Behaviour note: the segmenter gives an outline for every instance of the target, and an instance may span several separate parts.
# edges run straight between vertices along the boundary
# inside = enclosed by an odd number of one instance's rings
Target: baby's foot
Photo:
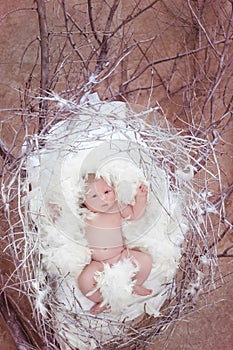
[[[146,296],[151,294],[152,293],[152,289],[148,289],[142,286],[136,285],[135,285],[133,289],[133,292],[138,295],[142,296]]]
[[[91,314],[96,315],[97,315],[109,308],[109,306],[107,305],[101,306],[101,303],[97,303],[91,307],[90,312]]]

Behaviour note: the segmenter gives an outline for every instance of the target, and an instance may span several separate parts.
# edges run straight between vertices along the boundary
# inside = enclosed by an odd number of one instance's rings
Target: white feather
[[[95,278],[97,285],[96,289],[100,291],[103,297],[102,305],[110,305],[112,313],[116,314],[122,314],[123,311],[128,305],[132,299],[133,286],[136,284],[133,278],[139,270],[139,267],[132,263],[130,259],[125,259],[118,262],[112,266],[106,263],[102,272],[97,272]]]

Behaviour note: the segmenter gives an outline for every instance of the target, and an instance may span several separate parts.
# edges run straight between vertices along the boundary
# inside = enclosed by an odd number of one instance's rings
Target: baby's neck
[[[114,207],[113,207],[106,211],[93,211],[93,210],[91,211],[95,214],[104,215],[119,215],[120,213],[120,211],[118,205],[115,206],[114,204]]]

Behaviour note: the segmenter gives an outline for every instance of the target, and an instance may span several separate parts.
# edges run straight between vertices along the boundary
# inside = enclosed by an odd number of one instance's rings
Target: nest
[[[4,239],[5,245],[5,252],[14,264],[15,268],[4,286],[18,285],[17,289],[27,298],[33,311],[33,322],[46,349],[61,349],[65,350],[90,348],[116,349],[126,347],[130,349],[139,348],[152,343],[155,337],[191,308],[197,296],[209,282],[213,282],[216,265],[216,253],[214,248],[215,236],[214,228],[219,221],[219,212],[213,203],[215,183],[219,184],[220,178],[210,169],[215,167],[217,160],[210,142],[172,128],[164,116],[155,108],[148,110],[140,110],[124,103],[77,104],[72,101],[63,99],[56,95],[50,95],[50,114],[47,118],[43,131],[40,135],[24,133],[21,153],[9,168],[2,175],[2,194],[4,210],[9,229]],[[110,314],[102,314],[94,316],[87,312],[79,299],[80,295],[75,292],[75,286],[69,282],[71,268],[68,261],[73,257],[58,256],[48,267],[45,255],[49,251],[43,248],[44,240],[43,221],[46,214],[45,205],[48,186],[56,187],[56,183],[47,182],[48,176],[45,171],[39,179],[35,170],[41,167],[43,159],[47,159],[47,167],[52,173],[57,171],[56,164],[64,164],[64,158],[89,150],[101,140],[108,140],[109,145],[113,134],[124,134],[128,147],[124,151],[134,162],[137,157],[137,165],[150,185],[151,196],[155,195],[157,202],[164,208],[164,198],[158,196],[158,177],[164,179],[159,185],[167,188],[165,201],[169,201],[172,195],[180,205],[172,209],[164,209],[170,219],[174,221],[173,211],[176,218],[176,242],[177,256],[167,276],[162,280],[157,293],[149,299],[154,312],[150,312],[145,300],[142,312],[131,317],[114,317]],[[64,272],[56,261],[66,259]],[[208,156],[212,156],[213,162],[207,166]],[[55,192],[53,200],[57,203],[59,195]],[[88,254],[84,258],[83,264],[88,262]],[[60,161],[57,157],[57,149],[63,150],[59,153]],[[39,194],[37,183],[41,184]],[[54,221],[50,214],[50,224]]]

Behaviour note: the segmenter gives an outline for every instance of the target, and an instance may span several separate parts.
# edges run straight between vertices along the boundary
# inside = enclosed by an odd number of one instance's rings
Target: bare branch
[[[15,159],[14,157],[10,152],[7,147],[1,139],[0,140],[0,156],[5,160],[6,160],[7,163],[12,163]]]
[[[49,84],[50,61],[49,60],[49,36],[47,27],[46,10],[46,2],[43,0],[37,0],[37,8],[39,24],[40,35],[41,57],[41,72],[40,93],[42,97],[48,96],[47,95]],[[40,105],[40,113],[39,130],[42,130],[45,122],[45,118],[47,113],[48,108],[48,104],[46,100],[42,98]]]
[[[188,6],[192,14],[196,20],[199,27],[204,33],[206,37],[207,41],[212,48],[216,54],[218,58],[220,57],[220,53],[218,52],[214,43],[213,44],[205,28],[202,24],[200,19],[199,19],[191,5],[190,0],[187,0]]]
[[[80,52],[77,48],[76,45],[73,40],[71,34],[70,36],[70,31],[68,27],[68,20],[70,16],[67,13],[66,8],[66,4],[65,0],[62,0],[63,10],[64,17],[65,21],[65,27],[67,32],[67,36],[70,43],[75,52],[80,59],[85,69],[87,70],[88,62],[85,62],[85,60],[81,53]],[[83,34],[83,31],[82,32]]]
[[[122,84],[124,85],[128,84],[139,78],[146,70],[155,65],[163,63],[168,62],[190,56],[207,49],[209,45],[207,45],[202,47],[188,51],[180,53],[179,53],[176,55],[159,59],[155,60],[154,60],[149,63],[140,71],[134,76],[132,77],[127,81]],[[215,43],[216,46],[225,42],[225,39]]]
[[[93,17],[92,10],[93,9],[92,2],[93,1],[89,0],[87,1],[88,7],[88,13],[90,21],[91,28],[94,35],[94,37],[99,45],[101,45],[101,40],[99,38],[95,29]]]
[[[156,0],[152,2],[152,3],[145,7],[141,9],[135,14],[128,15],[126,19],[122,21],[120,25],[113,31],[109,37],[109,38],[114,36],[121,28],[130,22],[132,22],[134,20],[143,13],[154,6],[160,0]],[[133,12],[136,7],[136,5],[133,10]],[[140,0],[139,3],[141,2]]]
[[[109,40],[111,36],[111,34],[109,37],[109,34],[113,18],[116,11],[118,7],[120,0],[115,0],[113,5],[110,10],[106,23],[102,40],[101,42],[100,51],[96,66],[94,73],[95,76],[99,74],[102,71],[106,56],[107,56],[109,48]]]

